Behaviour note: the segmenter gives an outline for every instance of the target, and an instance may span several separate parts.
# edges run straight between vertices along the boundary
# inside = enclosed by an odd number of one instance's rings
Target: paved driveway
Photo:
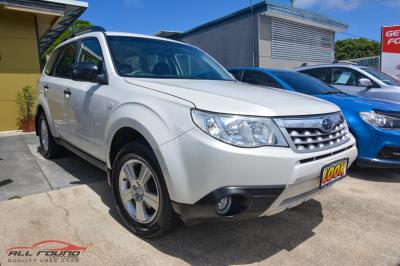
[[[39,193],[80,184],[84,184],[95,181],[106,180],[106,174],[100,170],[94,167],[72,154],[68,154],[64,157],[50,161],[43,158],[38,151],[39,145],[37,136],[33,134],[20,134],[12,136],[0,136],[0,200],[6,200],[12,197],[19,197]]]
[[[114,207],[113,201],[103,173],[74,156],[68,156],[53,162],[42,159],[37,153],[37,145],[35,137],[31,135],[0,139],[0,154],[3,159],[0,163],[0,180],[12,180],[12,183],[0,186],[0,195],[4,199],[14,194],[25,196],[21,199],[6,200],[0,201],[0,265],[27,265],[28,261],[15,262],[27,257],[9,257],[6,249],[15,246],[29,246],[43,240],[59,240],[88,248],[79,258],[81,265],[231,265],[252,263],[274,265],[400,265],[400,173],[395,170],[353,170],[350,177],[336,184],[316,197],[298,207],[270,217],[227,223],[206,223],[191,227],[182,226],[164,238],[153,240],[143,240],[133,235],[122,225]],[[49,191],[59,187],[68,187],[62,189]],[[46,192],[34,195],[26,196],[38,192]],[[40,261],[35,263],[41,265]]]

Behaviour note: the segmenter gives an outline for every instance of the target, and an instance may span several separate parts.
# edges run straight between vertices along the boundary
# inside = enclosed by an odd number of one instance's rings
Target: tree
[[[65,38],[83,28],[85,28],[93,25],[88,21],[82,20],[77,20],[66,30],[49,46],[47,50],[43,52],[41,56],[41,60],[46,61],[46,56],[51,54],[54,49],[63,41],[65,40]]]
[[[359,38],[357,39],[350,39],[340,40],[336,41],[335,46],[335,56],[337,60],[345,60],[365,57],[378,56],[380,53],[380,43],[376,41],[365,39],[367,38]]]

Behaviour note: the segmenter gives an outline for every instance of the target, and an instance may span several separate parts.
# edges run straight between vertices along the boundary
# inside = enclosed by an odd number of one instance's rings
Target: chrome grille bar
[[[303,153],[319,151],[329,149],[340,145],[350,140],[350,136],[346,121],[341,113],[334,113],[336,114],[331,114],[311,116],[293,117],[275,119],[276,122],[281,129],[293,150]]]

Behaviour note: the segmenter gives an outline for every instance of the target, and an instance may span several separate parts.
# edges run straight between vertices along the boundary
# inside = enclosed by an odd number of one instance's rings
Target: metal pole
[[[291,0],[291,7],[294,7],[295,3],[296,0]]]
[[[254,13],[252,0],[248,0],[250,1],[250,5],[252,20],[251,26],[252,40],[252,67],[255,67],[255,33],[254,26],[255,28]]]

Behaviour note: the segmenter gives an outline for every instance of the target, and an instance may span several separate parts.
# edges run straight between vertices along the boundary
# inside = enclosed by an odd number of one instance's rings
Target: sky
[[[153,34],[161,30],[185,31],[199,25],[249,6],[250,0],[201,0],[197,1],[189,0],[87,0],[89,7],[80,18],[88,20],[94,24],[105,27],[109,31],[117,31],[146,34]],[[400,0],[295,0],[295,6],[319,13],[348,24],[350,29],[345,33],[336,34],[336,39],[363,37],[374,40],[380,40],[381,25],[400,25]],[[273,0],[269,2],[285,5],[289,5],[291,0]],[[253,0],[253,4],[261,1]]]

